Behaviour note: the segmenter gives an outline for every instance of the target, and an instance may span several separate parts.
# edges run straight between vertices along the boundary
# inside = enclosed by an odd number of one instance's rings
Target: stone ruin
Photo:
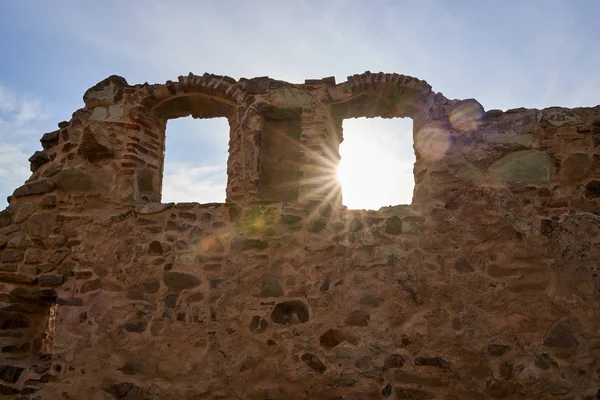
[[[43,149],[30,157],[32,176],[9,199],[9,207],[0,213],[0,394],[8,399],[233,399],[264,400],[305,399],[600,399],[600,364],[600,107],[486,110],[475,100],[449,100],[421,80],[402,75],[366,72],[337,85],[333,77],[293,84],[264,77],[237,80],[212,74],[182,76],[165,84],[130,85],[118,75],[109,77],[84,93],[85,106],[40,139]],[[412,205],[384,207],[376,212],[344,208],[335,174],[344,119],[358,117],[409,117],[414,121],[415,185]],[[166,120],[190,115],[196,118],[227,117],[230,128],[227,195],[225,204],[161,203]],[[393,179],[395,171],[381,171]]]

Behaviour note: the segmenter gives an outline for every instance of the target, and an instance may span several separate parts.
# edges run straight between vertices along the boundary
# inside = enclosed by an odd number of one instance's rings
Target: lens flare
[[[453,110],[450,113],[449,120],[453,128],[462,132],[469,132],[477,129],[484,115],[484,109],[476,100],[464,100],[455,106]]]
[[[436,161],[441,159],[450,146],[450,137],[445,127],[440,123],[432,123],[419,130],[416,135],[415,142],[415,148],[418,154],[425,159],[431,161]]]

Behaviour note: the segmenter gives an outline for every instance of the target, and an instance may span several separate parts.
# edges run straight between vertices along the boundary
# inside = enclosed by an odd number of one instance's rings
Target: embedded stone
[[[263,332],[268,326],[268,322],[263,318],[259,316],[253,316],[249,325],[249,328],[250,332],[257,333]]]
[[[343,342],[349,343],[353,345],[358,345],[358,337],[354,335],[348,331],[336,329],[330,329],[326,332],[320,336],[319,341],[322,346],[329,349],[333,348]]]
[[[57,270],[57,273],[67,276],[72,276],[74,273],[74,269],[76,265],[74,262],[68,261],[64,261]]]
[[[120,328],[128,332],[139,333],[140,333],[146,330],[147,328],[148,323],[145,321],[129,321],[120,325]]]
[[[13,197],[21,197],[34,195],[38,195],[50,192],[55,189],[55,184],[52,180],[48,179],[43,179],[35,181],[26,184],[16,189],[13,193]]]
[[[556,365],[556,363],[548,354],[544,353],[543,354],[537,355],[535,360],[534,363],[535,366],[543,370],[549,370],[552,365]]]
[[[21,314],[5,312],[0,312],[0,329],[4,330],[19,329],[24,329],[30,327],[29,321],[26,317]]]
[[[48,286],[56,286],[61,285],[64,281],[64,275],[56,275],[48,274],[46,275],[42,275],[38,277],[38,284],[43,287]]]
[[[256,77],[246,81],[246,92],[249,94],[263,94],[269,92],[270,81],[271,81],[269,77]]]
[[[510,153],[494,163],[490,168],[490,173],[499,178],[510,182],[523,183],[543,183],[550,182],[552,169],[552,163],[550,157],[546,152],[538,150],[522,150],[516,152]]]
[[[199,278],[195,276],[179,272],[170,271],[165,273],[163,279],[164,282],[167,287],[176,290],[181,290],[190,289],[199,286],[201,282]]]
[[[393,216],[385,220],[385,233],[393,235],[398,235],[402,233],[402,220],[397,216]]]
[[[87,107],[90,108],[100,105],[106,105],[120,101],[122,99],[125,87],[128,86],[127,81],[122,77],[115,75],[111,75],[87,90],[84,94],[83,99]]]
[[[422,400],[435,399],[437,396],[433,393],[425,390],[406,387],[396,387],[395,390],[397,399],[418,400]]]
[[[56,215],[48,213],[41,213],[39,214],[35,214],[28,218],[25,224],[26,231],[32,236],[38,236],[44,238],[46,238],[50,236],[53,230],[54,224],[56,219]]]
[[[261,281],[261,291],[258,297],[280,297],[284,294],[278,279],[271,275],[264,275]]]
[[[370,319],[370,315],[366,312],[361,310],[356,310],[358,311],[354,311],[348,315],[345,322],[347,325],[361,327],[367,327]]]
[[[352,219],[349,224],[349,231],[352,232],[357,232],[363,229],[363,223],[359,220],[355,218],[356,219]]]
[[[385,397],[387,398],[388,397],[392,394],[392,387],[388,382],[385,387],[381,390],[381,394]]]
[[[157,293],[160,287],[160,281],[156,279],[151,279],[153,280],[148,280],[143,282],[143,286],[145,291],[148,293]]]
[[[401,368],[404,364],[406,361],[405,357],[399,354],[390,354],[385,358],[384,363],[385,368],[391,369],[394,368]]]
[[[59,141],[59,131],[57,130],[58,131],[48,132],[50,133],[45,133],[40,140],[41,143],[44,150],[50,149],[51,148],[57,145]]]
[[[12,214],[7,210],[2,210],[4,211],[0,211],[0,228],[6,227],[12,223]]]
[[[579,342],[578,341],[573,333],[571,326],[567,321],[561,321],[554,326],[550,331],[548,336],[544,339],[543,344],[548,347],[565,348],[575,348],[579,346]]]
[[[6,382],[13,384],[17,382],[21,374],[24,370],[24,368],[7,365],[0,365],[0,379]]]
[[[293,300],[280,303],[277,304],[271,314],[271,320],[277,324],[290,325],[307,322],[309,318],[308,308],[304,302],[297,300]]]
[[[56,300],[56,304],[60,305],[69,306],[80,307],[84,305],[83,300],[79,298],[75,298],[71,297],[73,298],[65,298],[67,299],[61,298],[57,298]]]
[[[63,249],[58,249],[53,252],[48,258],[48,262],[55,264],[59,264],[71,253],[70,249],[66,248],[61,248]]]
[[[163,254],[163,248],[160,242],[156,241],[152,241],[149,245],[148,252],[149,255],[153,255],[154,256]]]
[[[325,372],[326,371],[326,367],[316,355],[309,353],[304,353],[301,357],[301,359],[308,367],[317,372],[321,374]]]
[[[588,198],[596,198],[600,197],[600,181],[596,180],[594,180],[586,184],[585,189],[585,197]],[[0,221],[0,226],[2,226],[2,224]]]
[[[308,227],[308,231],[312,233],[317,233],[323,230],[326,226],[326,222],[320,219],[317,219],[310,222]]]
[[[561,169],[562,174],[562,178],[566,181],[570,182],[579,180],[585,177],[589,172],[592,167],[593,163],[592,158],[588,154],[582,153],[576,153],[570,155],[563,161]]]
[[[497,380],[491,380],[487,382],[485,394],[493,398],[505,398],[508,394],[508,388],[501,382]]]
[[[509,346],[500,344],[489,344],[487,348],[488,353],[492,356],[497,357],[504,355],[504,354],[509,348]]]
[[[114,158],[115,154],[111,144],[104,131],[100,127],[93,125],[89,125],[84,129],[80,145],[76,153],[90,162],[102,161],[102,160]]]
[[[36,151],[28,160],[30,163],[30,171],[33,172],[46,163],[50,161],[50,158],[42,151]]]
[[[240,252],[249,250],[253,249],[260,250],[266,249],[268,246],[268,242],[258,239],[235,239],[231,244],[231,250],[235,252]]]
[[[500,378],[504,379],[508,379],[512,376],[513,368],[513,364],[514,363],[505,361],[500,364],[499,368],[499,372]]]
[[[361,305],[372,307],[378,307],[382,304],[384,300],[382,298],[371,293],[366,294],[360,298],[359,303]]]
[[[13,283],[25,284],[30,285],[35,284],[38,278],[18,273],[4,272],[0,272],[0,282]]]
[[[17,287],[10,292],[10,296],[17,299],[30,300],[39,300],[47,302],[52,302],[56,300],[57,294],[55,290],[51,289],[43,289],[31,288]]]
[[[455,266],[455,270],[460,273],[469,273],[474,271],[474,269],[467,260],[461,258],[456,261],[454,265]]]
[[[11,263],[18,262],[22,260],[23,260],[24,256],[23,252],[17,250],[7,249],[2,255],[1,262],[4,263]]]
[[[451,369],[451,366],[449,362],[440,357],[417,357],[414,361],[415,365],[420,366],[430,366],[445,369]]]
[[[43,208],[49,209],[51,208],[55,208],[57,204],[57,200],[55,195],[46,195],[40,202],[40,206]]]
[[[94,179],[90,174],[77,168],[68,168],[60,171],[55,178],[56,185],[58,189],[69,192],[86,192],[92,190],[94,187]]]

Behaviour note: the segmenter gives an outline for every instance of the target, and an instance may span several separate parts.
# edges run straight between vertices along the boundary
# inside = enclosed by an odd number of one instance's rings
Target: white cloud
[[[203,165],[199,166],[188,163],[173,162],[175,163],[165,163],[163,179],[163,190],[162,203],[177,202],[196,202],[200,203],[221,202],[225,202],[226,178],[226,165]]]
[[[26,96],[18,96],[12,91],[0,84],[0,127],[2,127],[1,134],[8,129],[4,127],[11,124],[13,127],[20,127],[35,120],[47,118],[47,116],[43,110],[42,103],[39,99]]]
[[[7,196],[11,195],[16,188],[22,185],[31,174],[29,170],[28,156],[24,153],[19,145],[9,144],[0,144],[0,197],[0,209]]]
[[[30,134],[41,132],[35,125],[41,120],[47,117],[43,110],[42,102],[38,99],[27,96],[19,95],[4,86],[0,85],[0,137],[2,141],[0,145],[0,208],[3,208],[4,200],[31,175],[28,159],[33,152],[40,149],[39,142],[30,140]]]
[[[14,117],[17,124],[21,125],[30,121],[37,119],[45,118],[46,116],[42,110],[41,101],[36,99],[25,99],[20,102],[18,106],[19,110],[18,114]]]
[[[9,112],[14,110],[16,104],[16,100],[13,94],[7,90],[7,89],[1,86],[0,87],[0,112]]]

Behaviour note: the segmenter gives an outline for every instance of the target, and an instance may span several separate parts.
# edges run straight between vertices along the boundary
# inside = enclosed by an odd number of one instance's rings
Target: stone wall
[[[418,79],[400,75],[366,72],[338,85],[332,77],[296,85],[263,77],[238,80],[217,75],[185,76],[163,85],[128,85],[124,79],[113,75],[85,92],[85,106],[41,139],[43,149],[30,157],[32,177],[9,198],[9,207],[0,213],[0,396],[17,399],[497,399],[599,399],[600,390],[600,108],[487,110],[474,100],[449,100]],[[409,117],[414,120],[415,184],[413,204],[366,211],[345,209],[335,175],[345,117]],[[226,204],[160,204],[166,120],[188,115],[200,118],[227,117],[231,127]],[[285,168],[274,167],[285,157]]]

